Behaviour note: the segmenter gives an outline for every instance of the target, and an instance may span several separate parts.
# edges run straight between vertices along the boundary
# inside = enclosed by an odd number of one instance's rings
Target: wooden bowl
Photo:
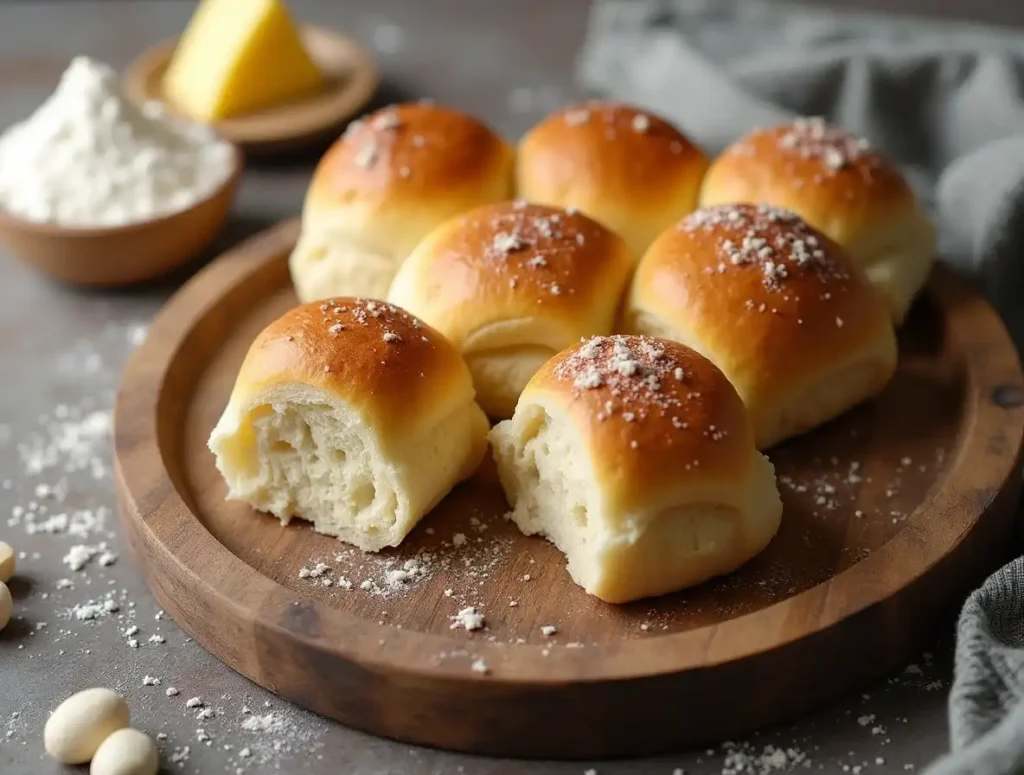
[[[371,54],[357,41],[322,27],[302,26],[301,35],[306,49],[327,80],[327,86],[323,91],[269,108],[212,124],[217,132],[251,154],[262,155],[292,152],[333,138],[349,120],[368,104],[377,89],[379,78],[377,67]],[[174,113],[177,109],[165,96],[163,81],[178,40],[171,39],[149,48],[131,63],[123,76],[127,95],[139,103],[155,99],[166,103],[169,110]]]
[[[900,367],[883,394],[830,423],[768,451],[779,478],[784,510],[782,527],[766,550],[733,574],[675,594],[615,607],[585,594],[568,576],[563,555],[544,539],[525,536],[503,517],[508,508],[491,464],[446,497],[397,548],[370,555],[314,531],[300,519],[286,526],[226,496],[206,442],[230,395],[240,363],[257,332],[296,303],[286,265],[300,228],[293,220],[243,243],[199,272],[166,305],[125,367],[114,417],[115,471],[125,540],[162,607],[204,647],[251,680],[328,718],[405,742],[487,754],[556,758],[634,755],[728,739],[794,716],[906,665],[979,581],[1011,555],[1024,433],[1024,377],[1013,345],[998,317],[971,286],[940,264],[900,333]],[[487,616],[484,630],[451,629],[452,617],[464,606],[475,606]],[[409,563],[421,574],[395,583],[388,572]],[[329,573],[308,572],[321,561]]]
[[[85,286],[110,287],[129,285],[163,276],[197,256],[210,242],[225,220],[241,175],[243,161],[241,153],[235,148],[233,169],[226,179],[208,196],[184,210],[148,220],[117,226],[79,227],[29,221],[0,209],[0,242],[12,255],[56,280]]]

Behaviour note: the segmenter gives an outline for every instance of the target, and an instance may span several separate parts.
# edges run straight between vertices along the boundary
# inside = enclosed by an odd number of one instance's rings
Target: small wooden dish
[[[248,153],[259,155],[292,152],[330,139],[371,100],[378,85],[378,69],[370,53],[355,40],[322,27],[302,26],[301,33],[304,45],[316,64],[327,79],[327,88],[319,93],[246,115],[213,123],[215,130]],[[138,102],[158,100],[166,103],[169,110],[175,113],[176,107],[164,97],[163,80],[177,43],[176,38],[158,44],[145,51],[130,64],[125,73],[124,80],[127,96]]]
[[[115,473],[125,538],[160,604],[205,648],[256,683],[332,719],[402,741],[480,753],[556,758],[639,754],[724,739],[784,720],[907,664],[974,585],[1001,563],[1011,550],[1024,420],[1024,384],[1015,349],[996,314],[970,286],[940,265],[900,334],[900,368],[882,396],[811,433],[771,450],[784,503],[783,526],[765,552],[729,576],[680,593],[617,607],[588,596],[569,579],[562,554],[543,539],[526,537],[502,517],[508,507],[489,465],[443,500],[397,548],[371,556],[315,532],[299,519],[286,527],[241,503],[225,501],[225,488],[206,443],[233,386],[241,360],[257,332],[296,303],[286,262],[300,229],[294,220],[251,239],[204,269],[168,303],[125,368],[115,412]],[[465,605],[484,612],[487,628],[473,632],[451,628],[451,618]],[[392,585],[389,571],[420,567],[428,572]]]
[[[244,158],[234,147],[234,166],[228,177],[208,196],[184,210],[160,217],[118,226],[79,227],[29,221],[0,209],[0,242],[11,254],[56,280],[84,286],[109,287],[124,286],[161,277],[196,257],[211,241],[225,220],[242,172]]]

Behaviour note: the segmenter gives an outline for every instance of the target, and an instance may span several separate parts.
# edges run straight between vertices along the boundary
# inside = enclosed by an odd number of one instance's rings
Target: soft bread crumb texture
[[[396,271],[423,237],[441,222],[482,204],[509,199],[512,195],[514,151],[498,134],[476,119],[449,108],[425,101],[388,106],[352,124],[319,161],[304,202],[301,238],[290,258],[290,271],[299,300],[305,302],[333,296],[361,296],[384,299]]]
[[[412,527],[459,482],[472,474],[485,453],[487,420],[475,401],[468,369],[443,336],[393,305],[366,300],[342,298],[296,308],[264,330],[250,349],[225,412],[212,434],[209,444],[228,487],[228,498],[243,500],[287,523],[295,516],[311,521],[315,529],[371,552],[399,544]]]
[[[887,299],[894,322],[901,323],[930,273],[936,245],[936,231],[899,169],[861,137],[849,133],[816,116],[754,131],[727,148],[710,166],[702,186],[700,200],[701,207],[738,203],[764,203],[790,209],[845,249]]]
[[[701,181],[709,163],[701,150],[664,118],[623,103],[593,100],[563,108],[541,121],[524,136],[517,150],[516,195],[533,202],[578,209],[624,237],[637,259],[661,231],[697,206]]]
[[[735,387],[749,411],[758,447],[763,449],[822,424],[883,390],[896,369],[897,347],[892,320],[883,298],[841,247],[790,211],[767,205],[721,205],[697,210],[660,236],[639,264],[625,303],[622,326],[626,331],[680,341],[716,363]]]
[[[461,351],[474,378],[478,401],[491,418],[509,418],[524,387],[538,368],[554,354],[587,336],[611,333],[634,262],[625,241],[590,218],[554,207],[530,204],[519,200],[478,207],[439,226],[416,248],[395,277],[387,299],[438,329]]]
[[[742,402],[720,371],[696,353],[678,343],[637,336],[594,337],[554,357],[529,383],[512,418],[493,427],[490,436],[502,485],[513,508],[510,517],[525,534],[546,536],[566,555],[570,576],[588,592],[608,602],[620,603],[678,590],[735,569],[766,547],[780,524],[782,508],[771,463],[756,451]]]

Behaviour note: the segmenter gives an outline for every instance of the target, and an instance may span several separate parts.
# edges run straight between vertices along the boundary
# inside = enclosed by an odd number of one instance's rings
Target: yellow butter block
[[[281,0],[202,0],[180,40],[164,78],[165,95],[175,107],[197,119],[211,121],[233,117],[279,104],[323,88],[324,78],[303,47],[298,30]]]

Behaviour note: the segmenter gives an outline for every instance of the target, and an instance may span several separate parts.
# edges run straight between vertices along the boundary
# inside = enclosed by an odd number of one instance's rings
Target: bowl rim
[[[158,216],[116,225],[62,225],[54,222],[29,220],[0,206],[0,229],[16,229],[24,233],[33,233],[38,235],[74,238],[93,238],[117,236],[138,232],[160,224],[164,224],[207,205],[221,196],[227,191],[234,189],[240,181],[245,164],[245,158],[240,146],[216,132],[217,139],[228,145],[232,152],[232,165],[225,178],[201,198],[183,208]]]

